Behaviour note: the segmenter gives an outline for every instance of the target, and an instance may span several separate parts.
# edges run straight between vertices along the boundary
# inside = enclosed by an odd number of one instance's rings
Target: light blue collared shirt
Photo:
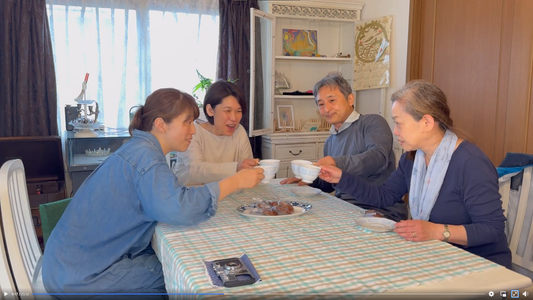
[[[331,126],[330,130],[330,134],[338,134],[350,126],[351,124],[359,119],[360,115],[358,112],[354,111],[353,111],[345,121],[337,132],[334,125]]]

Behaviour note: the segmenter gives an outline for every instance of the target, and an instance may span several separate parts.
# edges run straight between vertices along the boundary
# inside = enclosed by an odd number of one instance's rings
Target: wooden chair
[[[528,224],[525,223],[526,215],[526,208],[528,205],[533,205],[533,189],[531,189],[531,185],[533,170],[533,166],[528,166],[523,171],[522,184],[520,190],[518,205],[516,212],[516,217],[513,216],[514,220],[514,226],[508,230],[508,234],[509,246],[512,253],[512,263],[527,269],[533,272],[533,221]],[[507,225],[509,227],[510,208],[511,182],[512,177],[508,177],[506,180],[500,180],[500,186],[499,190],[502,197],[503,206],[505,210],[505,216],[508,218]],[[525,250],[519,254],[519,244],[525,243],[525,248],[520,246],[520,248]],[[529,227],[529,230],[523,230],[524,226]],[[522,232],[529,232],[529,235],[523,235]]]
[[[24,298],[34,299],[33,293],[46,293],[42,282],[41,265],[42,254],[33,223],[30,206],[26,183],[26,178],[23,164],[20,159],[6,161],[0,170],[0,199],[2,222],[4,230],[7,252],[19,293],[29,294]]]

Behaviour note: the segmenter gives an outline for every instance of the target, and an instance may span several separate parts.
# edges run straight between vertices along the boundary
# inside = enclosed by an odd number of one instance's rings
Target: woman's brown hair
[[[132,135],[134,129],[150,132],[151,131],[155,120],[158,118],[162,118],[164,122],[169,123],[176,117],[184,113],[188,113],[187,120],[193,120],[199,118],[199,110],[194,98],[190,95],[173,88],[163,88],[155,91],[147,97],[144,105],[140,105],[131,121],[129,128],[130,135]]]
[[[401,88],[392,94],[391,99],[392,103],[398,102],[403,105],[405,112],[412,116],[415,121],[419,121],[424,115],[428,115],[432,117],[442,130],[449,130],[457,134],[466,135],[453,126],[453,121],[450,116],[450,109],[448,105],[446,96],[442,90],[432,83],[420,80],[415,80],[409,82]],[[407,157],[413,159],[417,151],[410,151]]]

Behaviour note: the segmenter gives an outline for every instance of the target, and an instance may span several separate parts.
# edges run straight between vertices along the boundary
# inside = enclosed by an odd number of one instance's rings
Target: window
[[[75,104],[74,99],[80,92],[85,73],[90,73],[86,91],[87,99],[97,100],[100,108],[98,121],[111,128],[127,128],[129,124],[129,108],[142,103],[153,90],[164,87],[173,87],[189,93],[198,82],[196,68],[206,77],[215,78],[218,41],[218,0],[91,0],[47,0],[47,6],[56,71],[60,131],[65,130],[64,106],[68,104]]]

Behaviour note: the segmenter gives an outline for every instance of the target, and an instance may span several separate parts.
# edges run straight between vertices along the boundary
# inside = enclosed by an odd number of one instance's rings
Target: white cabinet
[[[310,1],[260,1],[261,10],[252,10],[251,66],[250,136],[263,135],[263,158],[274,158],[282,160],[278,177],[291,176],[290,161],[296,159],[316,160],[323,156],[323,145],[329,134],[330,125],[321,119],[313,95],[284,95],[283,92],[312,91],[314,84],[332,71],[340,71],[349,83],[353,83],[355,44],[355,25],[360,19],[361,10],[364,4],[358,3],[335,3],[327,4]],[[316,31],[316,39],[307,36],[311,44],[316,41],[318,56],[313,57],[295,56],[287,56],[283,43],[284,29]],[[283,75],[291,86],[287,89],[275,89],[275,82],[281,78],[279,74]],[[303,129],[308,122],[316,122],[318,126],[317,131],[308,132]],[[337,57],[340,52],[343,56],[350,55],[350,57]]]
[[[322,142],[319,142],[318,145],[318,157],[320,158],[324,157],[324,144],[326,143]]]

